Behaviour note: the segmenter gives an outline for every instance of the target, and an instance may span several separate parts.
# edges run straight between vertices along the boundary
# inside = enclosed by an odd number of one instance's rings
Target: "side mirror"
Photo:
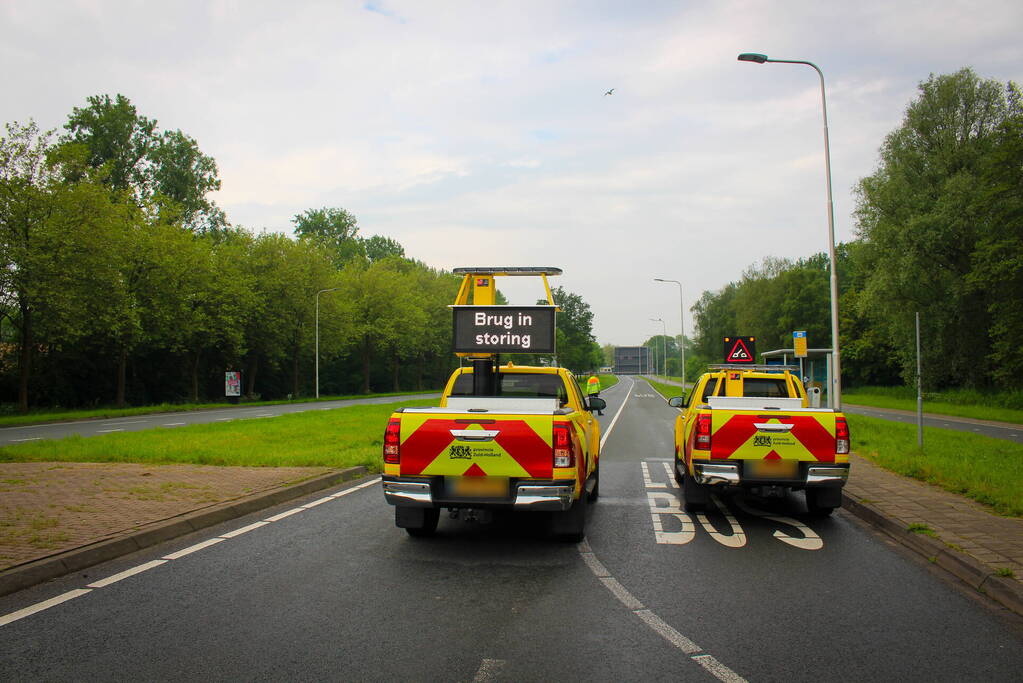
[[[680,396],[668,399],[668,403],[671,407],[680,408],[686,408],[686,402],[685,397]]]
[[[587,403],[587,410],[592,411],[602,411],[606,409],[606,402],[604,399],[594,396],[588,398]]]

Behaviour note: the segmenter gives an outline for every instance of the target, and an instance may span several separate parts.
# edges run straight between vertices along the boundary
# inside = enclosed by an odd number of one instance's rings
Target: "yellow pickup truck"
[[[825,408],[809,408],[805,391],[792,366],[732,365],[709,365],[709,371],[699,378],[688,398],[676,397],[669,399],[669,404],[682,410],[675,423],[675,479],[682,486],[686,511],[700,511],[709,504],[711,491],[736,486],[766,497],[783,497],[788,490],[805,490],[807,510],[814,515],[827,515],[841,505],[841,491],[848,477],[850,437],[847,421],[841,413]]]
[[[586,504],[598,497],[600,428],[591,411],[604,409],[605,401],[597,396],[585,400],[572,373],[563,368],[518,366],[508,363],[499,367],[491,396],[474,395],[473,367],[458,368],[448,381],[438,407],[400,409],[392,415],[386,427],[383,450],[383,490],[386,501],[395,507],[395,523],[414,537],[434,534],[442,507],[450,510],[453,517],[486,522],[498,510],[552,513],[552,532],[567,540],[582,540],[585,532]]]

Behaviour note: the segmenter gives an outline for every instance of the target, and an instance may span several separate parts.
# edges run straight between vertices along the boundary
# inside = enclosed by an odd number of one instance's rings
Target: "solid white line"
[[[220,538],[227,539],[236,537],[253,530],[269,524],[269,522],[259,521],[227,533],[221,534]]]
[[[374,477],[374,478],[364,483],[341,491],[330,496],[332,498],[338,498],[349,494],[360,489],[374,485],[380,482],[380,477]]]
[[[691,655],[702,651],[702,648],[676,630],[651,611],[646,609],[641,609],[634,612],[656,632],[686,654]]]
[[[124,571],[96,582],[87,584],[87,588],[102,588],[112,584],[163,564],[168,560],[165,559],[151,561]]]
[[[644,609],[644,605],[634,596],[619,582],[614,577],[599,577],[599,579],[615,596],[624,605],[629,609],[633,611]]]
[[[746,683],[746,680],[721,663],[712,656],[707,654],[691,656],[691,659],[695,661],[703,667],[710,673],[720,680],[726,683]]]
[[[166,423],[161,426],[163,426],[167,427],[176,426],[181,426],[186,424],[188,423],[180,422],[178,423]]]
[[[302,512],[304,509],[301,507],[297,507],[267,518],[262,521],[271,522],[275,522],[285,518],[292,515]]]
[[[630,389],[620,407],[613,418],[607,429],[603,434],[600,442],[599,447],[602,450],[605,443],[625,407],[632,395],[631,392],[632,387],[630,385]],[[630,382],[634,385],[636,381],[630,378]]]
[[[171,554],[164,556],[164,560],[175,560],[225,540],[223,537],[216,537],[188,547]]]
[[[41,440],[41,437],[30,437],[32,438],[13,439],[10,441],[17,442],[24,442],[37,440]]]
[[[599,578],[611,577],[608,571],[590,551],[585,553],[581,553],[582,557],[593,573]]]
[[[336,499],[332,496],[328,496],[311,502],[299,507],[304,509],[308,509]]]
[[[57,596],[48,600],[36,604],[0,617],[0,627],[6,625],[23,618],[91,592],[89,589],[76,589]]]
[[[231,417],[226,417],[222,418],[218,418],[214,421],[232,421],[237,418]]]
[[[485,683],[494,680],[507,661],[503,660],[483,658],[480,666],[472,680],[472,683]]]
[[[118,432],[122,432],[125,430],[121,429],[110,429],[106,430],[97,430],[97,433],[107,433]]]

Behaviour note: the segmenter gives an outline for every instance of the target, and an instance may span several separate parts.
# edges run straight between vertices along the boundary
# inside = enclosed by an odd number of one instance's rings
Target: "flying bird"
[[[605,91],[604,96],[608,96],[613,94],[615,88],[610,88],[606,93]]]

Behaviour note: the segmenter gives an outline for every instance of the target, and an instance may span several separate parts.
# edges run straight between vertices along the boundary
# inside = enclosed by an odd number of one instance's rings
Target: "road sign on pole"
[[[793,334],[794,354],[796,358],[803,358],[807,357],[807,348],[808,344],[806,331],[794,331]]]

